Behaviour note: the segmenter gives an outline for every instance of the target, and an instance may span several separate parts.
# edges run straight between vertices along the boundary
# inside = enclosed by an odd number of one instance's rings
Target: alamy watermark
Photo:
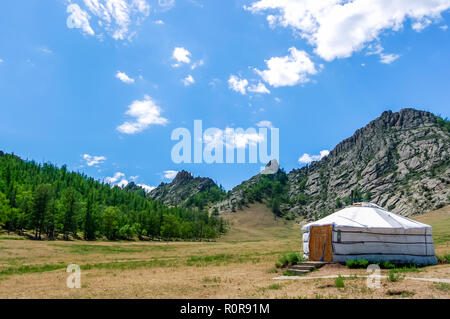
[[[216,163],[267,163],[271,160],[276,159],[279,163],[279,129],[272,127],[258,127],[258,129],[251,127],[245,130],[241,128],[227,128],[223,130],[214,127],[203,130],[202,120],[194,120],[193,135],[188,128],[177,128],[172,131],[171,140],[178,141],[173,147],[171,153],[172,161],[177,164],[184,163],[205,163],[209,164]],[[269,135],[270,137],[270,155],[268,147]]]
[[[380,276],[381,273],[379,265],[375,264],[369,264],[366,271],[372,273],[367,278],[366,285],[367,283],[368,288],[373,289],[382,287],[381,286],[380,281],[381,277]]]
[[[71,264],[66,268],[66,272],[71,274],[67,277],[66,282],[66,284],[68,288],[81,288],[81,270],[79,265],[75,264]]]

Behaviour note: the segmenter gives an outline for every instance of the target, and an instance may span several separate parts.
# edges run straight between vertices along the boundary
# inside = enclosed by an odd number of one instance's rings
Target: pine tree
[[[87,240],[94,240],[95,238],[96,227],[95,218],[94,214],[95,210],[94,193],[90,193],[90,194],[87,200],[85,215],[84,224],[84,239]]]
[[[63,191],[61,202],[61,210],[63,214],[63,227],[62,232],[65,240],[67,240],[70,233],[76,235],[77,226],[76,223],[76,218],[81,209],[81,204],[78,198],[79,194],[75,190],[74,188],[70,187]]]
[[[53,195],[53,190],[51,184],[42,184],[36,187],[34,198],[34,204],[31,223],[32,227],[35,231],[35,239],[41,239],[41,235],[44,227],[45,217],[47,210],[47,206]]]

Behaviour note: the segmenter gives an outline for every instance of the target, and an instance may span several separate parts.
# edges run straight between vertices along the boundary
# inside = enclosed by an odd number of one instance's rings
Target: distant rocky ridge
[[[160,201],[169,206],[181,206],[191,197],[212,187],[217,187],[216,183],[211,178],[194,177],[188,172],[184,170],[178,172],[174,179],[169,183],[162,183],[156,188],[149,192],[147,196],[152,199]]]
[[[314,219],[332,212],[348,203],[351,190],[355,190],[355,199],[370,201],[401,215],[408,216],[421,213],[438,208],[450,202],[450,137],[449,122],[442,119],[428,112],[411,109],[404,109],[395,113],[387,111],[364,127],[356,131],[353,136],[341,142],[324,158],[305,167],[289,171],[287,193],[280,197],[280,210],[283,215],[298,218]],[[260,173],[231,190],[226,199],[212,206],[211,209],[220,212],[231,211],[248,204],[248,190],[261,180]],[[273,198],[262,198],[269,204]]]

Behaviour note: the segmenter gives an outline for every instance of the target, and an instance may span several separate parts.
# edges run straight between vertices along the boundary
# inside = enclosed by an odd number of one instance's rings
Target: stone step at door
[[[308,273],[315,269],[319,268],[326,264],[327,264],[327,262],[307,261],[299,263],[297,263],[292,265],[288,270],[297,275],[303,275]]]

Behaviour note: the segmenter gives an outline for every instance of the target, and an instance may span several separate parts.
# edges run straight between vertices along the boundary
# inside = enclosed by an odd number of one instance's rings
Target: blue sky
[[[269,126],[279,128],[279,164],[288,171],[320,157],[320,151],[329,150],[386,110],[397,111],[407,106],[427,110],[445,117],[449,116],[450,84],[450,29],[450,0],[396,1],[374,0],[333,1],[269,0],[204,1],[200,0],[58,0],[54,1],[18,0],[4,3],[0,12],[0,149],[36,161],[49,161],[114,184],[134,180],[139,184],[153,186],[170,181],[170,171],[188,170],[195,175],[209,176],[228,189],[259,172],[262,164],[175,164],[171,158],[171,151],[176,142],[169,139],[174,128],[184,127],[192,131],[194,119],[202,120],[204,128],[215,127],[223,131],[227,128]]]

